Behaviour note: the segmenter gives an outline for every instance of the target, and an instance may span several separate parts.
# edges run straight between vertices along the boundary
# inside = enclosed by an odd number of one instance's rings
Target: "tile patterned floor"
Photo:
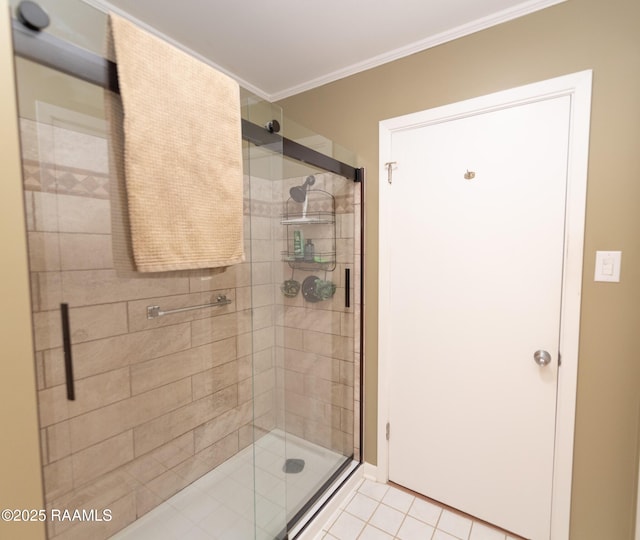
[[[519,540],[493,528],[389,485],[377,483],[366,479],[344,501],[339,511],[327,522],[322,533],[315,540],[481,540]]]

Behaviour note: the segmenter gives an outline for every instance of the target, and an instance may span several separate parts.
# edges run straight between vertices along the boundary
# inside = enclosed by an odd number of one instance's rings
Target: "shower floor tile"
[[[112,537],[113,540],[250,540],[272,540],[284,529],[287,518],[293,515],[345,460],[344,456],[275,429],[261,438],[252,446],[246,448],[154,509]],[[304,459],[303,471],[293,474],[284,473],[283,467],[287,458]]]

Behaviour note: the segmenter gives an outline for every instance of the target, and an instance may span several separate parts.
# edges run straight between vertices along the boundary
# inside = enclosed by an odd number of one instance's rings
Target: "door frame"
[[[585,218],[592,77],[592,70],[587,70],[475,98],[381,121],[379,125],[379,267],[378,366],[377,481],[387,482],[389,478],[389,453],[386,431],[390,408],[389,383],[393,366],[389,335],[390,288],[391,220],[390,184],[386,164],[392,161],[391,141],[393,133],[562,96],[571,96],[569,136],[564,258],[562,282],[560,345],[562,364],[558,372],[558,386],[552,491],[551,540],[567,539],[569,534],[578,360]],[[400,163],[391,167],[401,167]]]

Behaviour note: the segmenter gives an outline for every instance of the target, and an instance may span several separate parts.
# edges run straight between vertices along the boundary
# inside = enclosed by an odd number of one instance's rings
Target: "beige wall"
[[[0,87],[0,143],[2,147],[2,180],[0,184],[0,241],[2,248],[2,264],[0,268],[0,296],[2,303],[0,314],[0,341],[2,345],[0,387],[0,420],[2,427],[0,442],[0,509],[43,509],[42,487],[36,410],[35,377],[32,346],[29,302],[26,239],[20,232],[24,229],[24,220],[15,96],[8,12],[4,4],[0,9],[0,71],[3,83]],[[0,523],[0,537],[21,540],[34,540],[44,538],[43,523]]]
[[[572,540],[632,539],[633,533],[638,456],[640,365],[637,352],[640,348],[640,241],[640,183],[637,172],[640,143],[640,32],[636,29],[640,16],[640,3],[636,0],[571,0],[559,5],[281,101],[287,116],[357,152],[367,170],[366,233],[365,452],[366,461],[376,463],[377,335],[378,124],[379,120],[585,69],[594,70],[583,297],[571,531]],[[593,283],[594,251],[599,250],[623,250],[622,280],[620,284]]]

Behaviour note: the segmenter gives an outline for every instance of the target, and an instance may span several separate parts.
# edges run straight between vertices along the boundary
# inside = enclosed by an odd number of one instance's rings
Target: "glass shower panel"
[[[289,118],[285,118],[284,124],[286,132],[286,137],[306,147],[345,163],[354,165],[357,161],[357,157],[354,152],[343,147],[328,138],[313,131]],[[295,176],[293,168],[297,163],[291,160],[287,165],[287,177]]]
[[[309,504],[338,473],[354,459],[359,460],[359,430],[354,427],[359,418],[355,390],[359,377],[359,312],[354,291],[359,288],[359,185],[338,175],[309,168],[301,171],[300,164],[286,161],[284,179],[277,185],[281,208],[276,233],[281,247],[281,260],[277,268],[276,290],[277,358],[282,386],[280,396],[283,402],[284,415],[282,425],[286,440],[286,490],[288,519],[295,520],[306,511]]]
[[[45,497],[47,508],[94,511],[108,520],[47,522],[47,538],[137,538],[169,531],[186,538],[203,533],[253,539],[257,525],[262,525],[254,481],[254,426],[254,409],[267,418],[267,399],[253,400],[254,343],[262,343],[260,333],[269,322],[269,306],[253,306],[266,270],[258,256],[255,269],[263,274],[253,282],[253,249],[261,245],[252,239],[251,209],[269,201],[252,203],[248,173],[245,177],[245,262],[222,271],[210,270],[141,275],[134,270],[122,220],[124,188],[117,180],[102,89],[24,59],[16,58],[17,71],[34,322]],[[68,400],[61,316],[63,303],[68,308],[75,400]],[[216,302],[223,295],[231,303],[150,318],[148,308],[155,305],[166,311]],[[268,524],[281,532],[285,523],[272,512]],[[55,5],[49,13],[55,19]]]
[[[93,511],[107,520],[47,522],[48,539],[131,539],[168,533],[183,539],[205,534],[245,540],[284,538],[315,498],[352,459],[359,460],[360,184],[283,157],[282,139],[260,146],[244,142],[244,189],[245,263],[224,269],[143,274],[135,272],[127,234],[126,189],[118,173],[103,89],[27,60],[16,57],[31,284],[45,499],[48,508]],[[42,1],[52,18],[51,33],[99,53],[103,49],[106,15],[80,0]],[[276,119],[295,138],[329,155],[337,153],[332,142],[288,123],[279,108],[243,91],[241,99],[243,118],[261,127]],[[65,350],[72,350],[75,400],[69,400]],[[230,303],[186,311],[182,309],[216,303],[221,296]],[[181,311],[154,318],[153,307],[160,311]],[[70,347],[63,347],[66,325]]]
[[[252,323],[251,240],[247,244],[247,262],[221,271],[210,270],[141,275],[134,270],[122,236],[120,195],[110,159],[105,119],[62,106],[42,95],[35,104],[24,105],[36,118],[21,117],[32,290],[46,504],[49,508],[110,510],[110,520],[87,522],[48,522],[48,538],[87,537],[106,538],[136,521],[117,537],[132,538],[142,530],[171,527],[189,534],[189,530],[254,529],[253,454],[241,468],[233,460],[253,438]],[[68,305],[74,376],[75,401],[67,400],[60,305]],[[164,311],[212,303],[221,295],[231,301],[226,305],[149,318],[148,306],[158,306]],[[70,89],[87,84],[67,77]],[[48,69],[31,65],[31,73]],[[238,484],[244,489],[229,491]]]

